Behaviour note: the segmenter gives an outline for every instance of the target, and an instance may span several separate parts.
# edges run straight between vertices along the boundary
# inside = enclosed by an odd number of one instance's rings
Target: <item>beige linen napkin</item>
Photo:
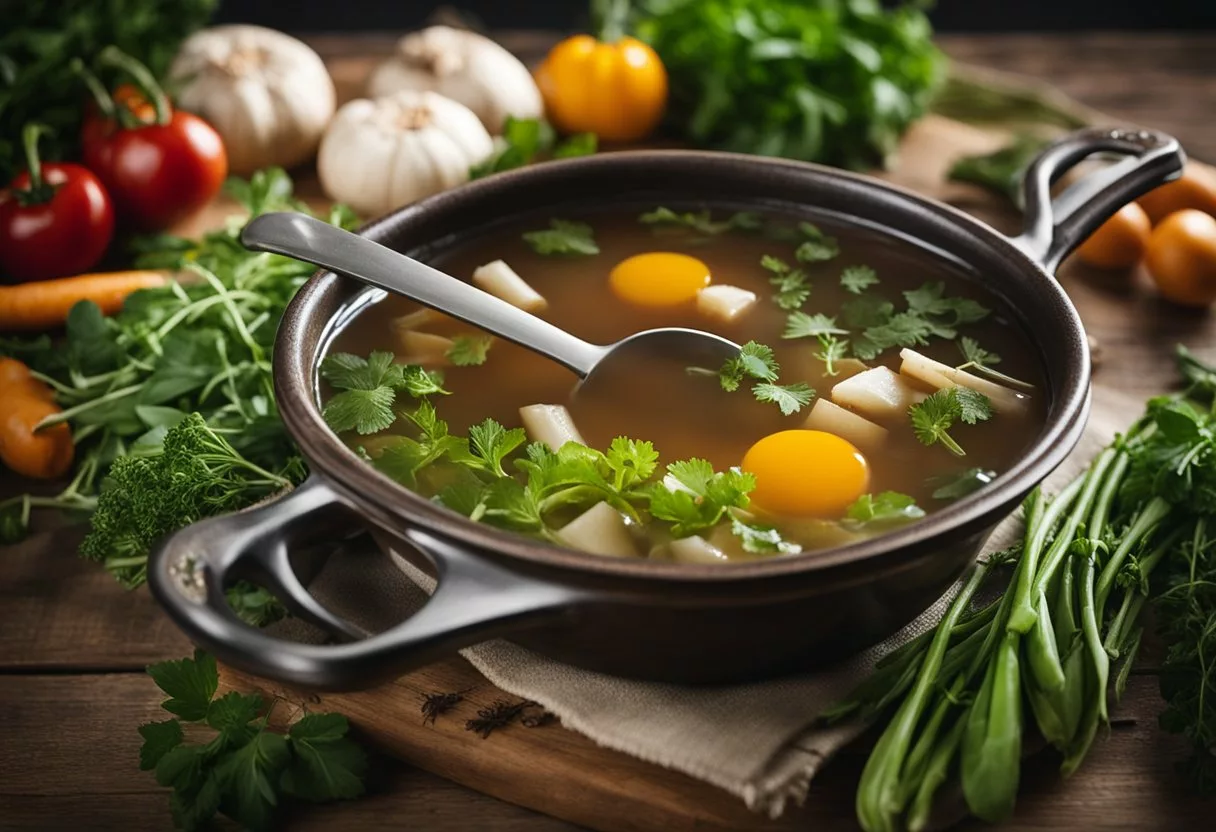
[[[856,737],[864,726],[853,724],[824,729],[811,726],[817,715],[864,678],[883,654],[932,627],[940,618],[954,593],[954,589],[892,638],[832,670],[756,683],[721,687],[688,687],[620,679],[559,663],[505,641],[489,641],[461,652],[493,684],[518,697],[535,701],[559,717],[563,724],[604,746],[686,773],[741,797],[750,808],[777,817],[790,799],[801,802],[811,780],[832,754]],[[392,626],[425,601],[434,581],[394,554],[391,559],[376,552],[346,551],[332,558],[309,587],[319,600],[336,613],[375,632]],[[1090,424],[1075,453],[1046,481],[1049,491],[1060,486],[1085,466],[1092,457],[1141,412],[1142,403],[1112,391],[1096,390]],[[1014,516],[1002,523],[987,542],[986,552],[1006,547],[1021,534],[1020,521]],[[295,621],[289,629],[292,637],[312,638]]]

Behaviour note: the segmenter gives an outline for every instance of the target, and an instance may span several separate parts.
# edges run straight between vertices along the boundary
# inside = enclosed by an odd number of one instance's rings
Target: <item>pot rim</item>
[[[1088,411],[1090,379],[1088,347],[1080,317],[1064,290],[1044,267],[1004,234],[960,210],[897,185],[865,175],[804,162],[713,151],[685,150],[632,150],[557,161],[496,174],[402,208],[362,227],[358,233],[380,241],[400,221],[475,200],[505,188],[525,189],[532,183],[603,167],[668,163],[675,160],[711,167],[747,165],[768,175],[814,176],[901,201],[909,211],[926,211],[976,237],[997,255],[1032,274],[1045,307],[1055,307],[1073,334],[1067,355],[1052,356],[1063,369],[1047,373],[1053,401],[1041,432],[1019,459],[988,486],[905,527],[841,547],[731,565],[699,565],[640,559],[606,558],[544,542],[472,521],[403,487],[358,458],[326,427],[315,399],[316,358],[301,349],[310,332],[333,330],[333,317],[317,320],[319,302],[344,278],[326,270],[315,273],[292,299],[281,321],[274,347],[274,380],[280,415],[315,472],[320,473],[352,506],[381,526],[410,523],[492,555],[506,556],[532,565],[606,576],[676,582],[719,583],[811,573],[897,555],[905,549],[925,550],[935,539],[983,529],[1042,480],[1067,457],[1079,439]],[[748,203],[748,197],[724,198],[723,202]]]

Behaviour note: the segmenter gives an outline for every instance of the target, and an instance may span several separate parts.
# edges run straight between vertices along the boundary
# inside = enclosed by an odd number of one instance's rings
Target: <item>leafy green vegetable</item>
[[[725,362],[718,374],[723,391],[732,392],[736,390],[745,377],[767,382],[775,381],[778,377],[779,366],[775,359],[771,348],[750,340],[742,346],[739,354]]]
[[[287,796],[319,803],[363,795],[367,760],[361,748],[346,736],[350,728],[344,716],[332,713],[305,714],[282,735],[268,729],[269,713],[261,696],[233,691],[215,699],[219,678],[214,657],[196,650],[193,658],[150,665],[147,672],[169,697],[162,706],[178,718],[141,725],[138,730],[144,741],[140,751],[140,770],[154,771],[158,784],[173,788],[170,800],[175,826],[187,830],[207,828],[218,811],[251,830],[271,829],[282,798]],[[216,734],[208,743],[186,743],[183,722],[211,729]]]
[[[70,64],[74,58],[90,64],[105,47],[113,45],[147,65],[154,75],[162,78],[184,37],[206,24],[217,5],[216,0],[25,0],[3,4],[4,27],[0,30],[0,182],[9,182],[22,164],[20,138],[23,125],[37,121],[52,129],[39,148],[45,161],[79,158],[79,138],[89,92]],[[117,79],[103,71],[102,78],[108,83]]]
[[[798,553],[802,551],[801,546],[794,542],[784,540],[776,528],[746,523],[736,517],[731,519],[731,531],[739,539],[744,550],[752,553],[785,555]]]
[[[963,157],[954,163],[947,176],[951,180],[975,184],[1006,197],[1016,204],[1021,205],[1021,192],[1024,174],[1031,161],[1042,152],[1050,140],[1027,134],[1022,134],[1015,137],[1012,142],[993,153]]]
[[[549,229],[523,233],[523,238],[538,253],[543,255],[554,254],[594,255],[599,253],[599,249],[594,240],[592,227],[586,223],[552,219]]]
[[[941,281],[924,284],[915,290],[904,291],[907,311],[895,312],[894,304],[864,294],[845,303],[841,312],[850,326],[863,329],[852,338],[854,355],[863,360],[871,360],[886,350],[896,347],[910,347],[927,344],[931,337],[954,339],[958,334],[958,327],[983,320],[991,311],[972,299],[945,297],[945,284]]]
[[[498,476],[507,476],[502,464],[505,457],[527,441],[526,432],[521,428],[505,429],[502,425],[488,418],[481,423],[469,428],[469,446],[471,454],[484,462],[486,469]]]
[[[763,155],[782,156],[856,168],[869,167],[891,153],[909,123],[924,112],[943,72],[944,60],[932,42],[929,23],[919,4],[907,4],[888,10],[875,0],[840,3],[827,0],[767,0],[761,7],[751,0],[642,0],[634,25],[635,34],[655,48],[669,73],[671,94],[667,121],[671,131],[692,144]]]
[[[734,230],[755,230],[763,224],[758,214],[750,212],[737,212],[724,220],[714,221],[709,210],[679,213],[665,207],[659,207],[651,211],[640,215],[638,221],[654,227],[656,231],[677,230],[689,230],[707,236],[715,236]]]
[[[853,294],[860,294],[868,287],[878,284],[879,280],[874,269],[868,266],[861,265],[848,267],[841,272],[840,285]]]
[[[394,408],[398,391],[404,391],[415,398],[448,392],[442,388],[443,376],[437,371],[427,371],[416,365],[395,364],[393,352],[375,351],[367,359],[347,353],[331,353],[321,362],[320,373],[338,392],[327,401],[323,409],[323,418],[334,432],[354,430],[363,435],[379,432],[391,426],[396,419]]]
[[[983,349],[975,339],[968,337],[962,337],[958,343],[959,349],[968,364],[978,367],[989,367],[1000,363],[1000,356],[993,352]]]
[[[534,162],[537,156],[549,154],[554,158],[567,158],[594,154],[598,148],[598,140],[594,133],[581,133],[572,135],[561,142],[556,142],[556,134],[548,123],[541,119],[520,119],[509,115],[503,125],[502,136],[497,139],[495,152],[487,159],[469,168],[470,179],[477,179],[495,173],[525,166]]]
[[[848,330],[837,327],[835,318],[819,313],[812,315],[799,311],[795,311],[788,316],[785,330],[782,337],[786,339],[794,339],[827,335],[833,335],[848,334]]]
[[[485,363],[490,348],[493,342],[493,337],[484,335],[460,335],[453,338],[453,345],[447,352],[446,357],[456,366],[478,366]]]
[[[650,492],[650,512],[655,517],[672,523],[672,534],[678,537],[685,537],[716,526],[731,508],[746,508],[749,503],[748,495],[755,487],[755,478],[750,474],[734,469],[722,472],[714,472],[712,465],[704,460],[694,458],[689,460],[668,464],[667,471],[672,480],[683,488],[669,489],[663,484],[655,485]]]
[[[969,388],[951,387],[936,392],[909,408],[909,414],[915,435],[919,441],[926,445],[941,443],[957,456],[964,456],[966,451],[947,433],[959,419],[967,424],[974,424],[991,418],[991,405],[987,397]]]
[[[801,263],[812,263],[830,260],[836,257],[840,253],[839,245],[836,239],[823,233],[817,226],[807,222],[802,222],[797,225],[805,240],[796,248],[795,257]]]
[[[758,401],[774,403],[778,405],[783,415],[792,415],[808,404],[813,399],[815,392],[806,382],[799,382],[787,385],[781,385],[765,382],[752,386],[753,393]]]
[[[942,484],[932,492],[933,499],[946,500],[959,499],[973,493],[991,482],[996,476],[996,472],[976,467],[972,467],[952,477],[942,478]]]
[[[811,289],[807,282],[807,275],[801,269],[792,269],[784,260],[766,254],[761,260],[761,266],[770,273],[769,281],[776,290],[773,296],[774,303],[780,308],[787,311],[799,309],[809,297]]]
[[[876,495],[868,493],[861,496],[846,510],[847,519],[858,526],[874,527],[879,526],[887,527],[901,524],[925,517],[925,512],[916,505],[914,498],[908,495],[892,491],[885,491]]]

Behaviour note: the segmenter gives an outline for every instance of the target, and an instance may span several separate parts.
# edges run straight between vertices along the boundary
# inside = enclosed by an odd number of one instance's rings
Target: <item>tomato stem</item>
[[[168,97],[146,66],[134,58],[112,45],[105,48],[98,57],[98,62],[103,65],[117,68],[130,76],[142,94],[155,108],[155,123],[159,125],[167,125],[171,119],[172,111]],[[119,113],[127,109],[122,107]]]
[[[110,95],[96,75],[89,70],[79,58],[74,58],[70,64],[70,70],[79,75],[89,90],[103,117],[109,120],[116,120],[116,108]]]
[[[591,4],[591,14],[593,26],[597,39],[606,43],[615,43],[626,35],[626,24],[630,11],[630,0],[594,0]]]
[[[51,132],[50,128],[40,123],[30,123],[24,126],[22,137],[24,153],[29,177],[29,184],[27,188],[15,192],[18,203],[24,206],[48,203],[53,197],[56,188],[45,181],[38,151],[38,142],[40,137]]]

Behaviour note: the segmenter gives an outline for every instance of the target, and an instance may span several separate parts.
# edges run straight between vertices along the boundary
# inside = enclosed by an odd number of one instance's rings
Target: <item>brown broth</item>
[[[759,263],[761,255],[772,254],[795,266],[794,243],[774,240],[758,233],[734,231],[713,237],[658,232],[636,221],[639,211],[586,214],[578,218],[593,224],[600,253],[594,256],[537,255],[521,238],[523,232],[545,227],[547,216],[494,230],[431,259],[432,264],[466,280],[482,264],[502,258],[549,302],[542,316],[587,341],[606,344],[649,327],[682,326],[713,331],[741,343],[752,339],[772,346],[781,365],[781,384],[804,380],[823,398],[840,378],[825,377],[816,339],[782,340],[786,316],[770,299],[774,291]],[[981,290],[954,263],[878,232],[821,221],[819,227],[839,240],[841,254],[831,261],[806,265],[813,291],[802,311],[836,316],[850,295],[838,284],[841,271],[852,264],[874,267],[881,282],[867,290],[904,308],[901,292],[944,279],[948,296],[972,297],[994,311],[984,321],[959,328],[1002,357],[1000,371],[1036,385],[1029,413],[1025,418],[996,414],[991,421],[972,426],[957,424],[950,433],[968,452],[959,458],[940,445],[926,447],[915,439],[906,416],[884,424],[891,434],[881,458],[870,458],[870,492],[897,491],[909,494],[928,512],[947,504],[931,497],[940,480],[973,467],[1006,471],[1035,437],[1044,421],[1046,387],[1032,346],[997,300]],[[726,418],[741,425],[737,431],[670,430],[679,413],[724,413],[752,399],[747,390],[725,395],[711,378],[696,389],[648,366],[638,366],[619,393],[572,398],[577,376],[553,362],[507,342],[496,340],[483,367],[444,367],[449,395],[434,400],[439,414],[457,434],[490,416],[508,427],[520,426],[519,407],[539,403],[568,405],[586,442],[601,449],[621,433],[654,441],[664,463],[693,454],[710,460],[718,470],[737,465],[748,445],[771,431],[800,427],[810,408],[784,418],[773,405],[763,405],[764,417],[750,422],[747,409]],[[610,268],[628,256],[648,251],[682,251],[708,263],[715,283],[738,286],[755,292],[760,299],[736,324],[724,324],[705,318],[692,306],[654,311],[628,305],[613,294],[607,281]],[[373,349],[391,349],[407,360],[391,322],[419,307],[397,296],[367,307],[335,340],[331,349],[365,355]],[[935,338],[916,350],[954,367],[964,362],[955,342]],[[765,518],[809,549],[836,539],[801,533],[805,524]],[[421,331],[449,336],[475,330],[449,318],[420,327]],[[898,347],[867,363],[899,369]]]

